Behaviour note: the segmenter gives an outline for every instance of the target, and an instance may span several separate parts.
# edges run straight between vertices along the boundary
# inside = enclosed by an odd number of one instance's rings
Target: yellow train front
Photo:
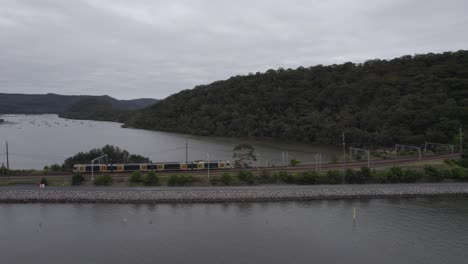
[[[73,168],[73,172],[83,173],[100,172],[106,173],[123,172],[129,172],[138,171],[143,172],[154,171],[156,172],[161,171],[181,171],[194,170],[221,169],[226,169],[231,168],[230,161],[215,161],[211,162],[199,161],[185,163],[185,162],[176,163],[178,162],[158,163],[132,164],[93,164],[95,165],[87,164],[75,164]]]

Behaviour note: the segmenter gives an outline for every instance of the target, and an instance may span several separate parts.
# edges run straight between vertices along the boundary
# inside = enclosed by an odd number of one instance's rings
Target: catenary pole
[[[9,172],[10,167],[9,166],[9,152],[8,141],[6,141],[6,151],[7,165],[7,169]]]
[[[459,131],[460,148],[460,154],[463,153],[463,141],[462,126],[460,126]]]
[[[185,162],[187,165],[188,161],[188,140],[186,140],[185,145],[186,145]]]
[[[343,153],[343,172],[342,183],[344,184],[345,175],[346,171],[346,150],[345,145],[346,147],[345,138],[345,134],[344,131],[342,135]]]
[[[210,159],[208,151],[207,154],[208,167],[207,170],[208,168],[207,173],[208,179],[210,179]]]

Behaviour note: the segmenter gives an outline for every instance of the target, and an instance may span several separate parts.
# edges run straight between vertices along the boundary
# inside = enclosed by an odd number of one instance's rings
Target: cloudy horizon
[[[385,59],[421,53],[455,51],[467,48],[468,36],[465,31],[468,24],[468,3],[460,0],[442,1],[365,0],[361,1],[336,0],[332,1],[215,1],[151,1],[81,0],[71,1],[49,0],[22,0],[16,1],[0,0],[0,93],[42,93],[108,95],[120,99],[129,99],[147,97],[160,99],[185,89],[238,75],[245,75],[251,72],[263,72],[269,69],[306,67],[322,64],[342,63],[347,61],[358,62],[376,58]]]

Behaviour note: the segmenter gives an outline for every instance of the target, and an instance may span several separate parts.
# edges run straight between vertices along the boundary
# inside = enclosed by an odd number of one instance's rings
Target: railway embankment
[[[12,187],[0,187],[0,203],[191,203],[248,202],[299,201],[331,199],[355,199],[388,198],[431,197],[462,196],[468,196],[468,183],[439,183],[435,184],[420,183],[416,184],[380,184],[358,185],[335,185],[295,186],[283,185],[234,187],[171,187],[133,188],[105,187],[52,187],[40,188],[32,186]]]

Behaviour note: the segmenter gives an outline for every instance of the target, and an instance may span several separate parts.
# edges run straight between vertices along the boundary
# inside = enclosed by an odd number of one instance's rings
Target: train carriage
[[[140,172],[157,171],[177,171],[198,170],[217,169],[226,169],[231,168],[229,161],[214,161],[210,162],[202,161],[187,162],[189,163],[181,162],[153,163],[145,164],[97,164],[93,165],[89,164],[76,164],[73,168],[73,172],[84,173],[98,172],[104,173],[125,172],[142,171]]]

